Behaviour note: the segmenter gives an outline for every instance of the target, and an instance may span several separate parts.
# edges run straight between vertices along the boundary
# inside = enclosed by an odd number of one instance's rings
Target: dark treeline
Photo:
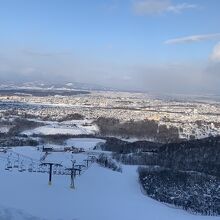
[[[15,138],[0,138],[0,147],[7,147],[22,146],[36,146],[40,143],[36,140],[34,140],[30,138],[19,138],[13,137]]]
[[[62,118],[57,121],[60,122],[74,120],[83,120],[85,117],[82,115],[78,113],[72,113],[74,114],[69,114]]]
[[[37,127],[45,125],[46,124],[35,121],[32,121],[22,117],[18,118],[16,118],[12,121],[1,121],[1,125],[8,126],[10,127],[9,131],[6,133],[2,133],[0,134],[2,138],[7,138],[18,136],[22,136],[21,133],[22,132],[26,130],[33,129]]]
[[[22,132],[26,130],[35,128],[44,124],[37,122],[28,120],[24,118],[16,118],[12,121],[3,121],[2,124],[10,126],[9,132],[0,134],[0,147],[4,147],[23,146],[37,146],[39,143],[40,142],[36,140],[31,138],[26,135],[21,135],[21,131]]]
[[[40,97],[53,96],[57,95],[64,96],[70,96],[82,94],[89,94],[90,92],[85,91],[67,90],[58,90],[46,89],[48,90],[42,89],[0,89],[0,95],[4,95],[11,96],[15,95],[19,96],[30,95]]]
[[[166,144],[160,147],[158,154],[158,161],[159,165],[165,167],[173,169],[183,170],[188,171],[192,171],[190,170],[201,172],[212,175],[219,176],[220,178],[220,137],[210,137],[205,139],[186,141],[179,143],[174,143]]]
[[[146,141],[127,142],[116,138],[106,138],[106,142],[98,146],[98,148],[100,148],[105,151],[109,151],[113,152],[113,158],[123,163],[123,164],[136,165],[153,165],[157,164],[157,153],[159,149],[159,147],[163,145],[161,143],[157,143]]]
[[[12,122],[13,126],[10,129],[8,133],[7,134],[10,138],[10,136],[14,136],[18,135],[22,132],[29,129],[33,129],[40,126],[44,125],[44,124],[39,122],[33,121],[23,118],[17,118]]]
[[[122,163],[128,165],[156,165],[158,162],[158,158],[157,153],[150,152],[142,153],[144,152],[141,152],[137,153],[123,154],[113,153],[113,158]]]
[[[179,133],[178,128],[172,126],[168,127],[165,125],[159,125],[157,121],[151,120],[135,121],[131,120],[126,122],[121,122],[117,119],[113,118],[109,118],[99,117],[95,122],[98,126],[100,130],[100,134],[106,136],[116,136],[127,137],[146,138],[151,139],[158,142],[168,143],[176,141],[180,140],[179,139]]]
[[[146,141],[139,141],[131,143],[114,138],[107,138],[105,143],[100,146],[102,150],[111,151],[114,153],[114,157],[122,162],[126,164],[147,165],[158,165],[162,167],[179,170],[188,171],[196,171],[205,173],[211,175],[220,176],[220,137],[210,137],[205,139],[185,141],[178,143],[172,143],[166,144],[154,143]]]
[[[70,134],[53,134],[49,135],[41,134],[33,134],[32,137],[37,137],[41,139],[42,144],[48,143],[53,144],[65,144],[66,140],[72,138],[99,138],[106,139],[104,138],[96,135],[90,134],[91,135],[85,134],[76,135]]]
[[[139,168],[139,179],[143,188],[147,195],[159,201],[170,204],[188,211],[193,213],[207,215],[220,215],[220,193],[219,186],[220,180],[218,177],[210,176],[204,174],[191,172],[183,172],[165,169],[157,168],[152,169],[146,168]]]
[[[115,153],[125,154],[130,153],[136,153],[145,151],[150,152],[156,152],[158,151],[160,146],[162,146],[162,144],[153,142],[145,141],[128,142],[116,138],[110,137],[108,138],[106,138],[106,142],[100,146],[102,150],[109,151],[111,151]]]

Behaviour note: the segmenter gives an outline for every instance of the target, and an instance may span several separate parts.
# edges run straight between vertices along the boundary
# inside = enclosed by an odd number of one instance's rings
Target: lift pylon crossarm
[[[49,178],[48,185],[52,185],[52,176],[53,166],[58,166],[56,167],[60,166],[59,167],[63,166],[59,163],[49,162],[45,162],[41,163],[41,166],[49,166]]]
[[[78,164],[74,166],[77,167],[80,169],[83,167],[87,167],[86,166],[82,164]]]

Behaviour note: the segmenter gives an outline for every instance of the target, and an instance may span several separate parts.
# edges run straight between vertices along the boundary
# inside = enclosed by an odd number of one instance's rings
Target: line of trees
[[[205,215],[220,215],[220,192],[219,187],[220,179],[216,177],[194,172],[185,172],[155,167],[153,168],[146,168],[140,167],[138,170],[139,176],[139,180],[143,188],[147,195],[159,201],[176,206],[193,213]]]
[[[172,126],[168,127],[165,125],[159,125],[158,121],[151,120],[147,120],[137,121],[132,120],[124,122],[121,122],[117,119],[113,118],[109,118],[99,117],[95,122],[98,126],[100,130],[100,134],[102,135],[109,136],[116,136],[127,137],[146,138],[154,140],[154,141],[166,143],[177,141],[179,140],[179,133],[178,128]]]
[[[97,163],[105,167],[114,170],[112,171],[122,172],[122,167],[117,162],[107,155],[103,153],[101,154],[100,154],[97,160]]]

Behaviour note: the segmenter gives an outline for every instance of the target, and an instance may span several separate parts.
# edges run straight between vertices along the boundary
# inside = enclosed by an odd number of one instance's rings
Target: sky
[[[57,83],[78,82],[96,84],[120,89],[162,93],[213,94],[220,94],[220,0],[214,0],[77,0],[0,0],[0,81],[5,82],[40,81]]]

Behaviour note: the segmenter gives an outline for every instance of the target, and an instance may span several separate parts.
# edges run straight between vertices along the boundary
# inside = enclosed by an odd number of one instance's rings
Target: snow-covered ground
[[[8,133],[10,129],[10,127],[8,126],[0,126],[0,133]]]
[[[11,172],[4,170],[8,155],[0,152],[0,220],[38,220],[40,219],[53,220],[140,220],[150,219],[151,220],[212,220],[216,219],[220,220],[220,217],[205,217],[193,215],[179,209],[171,208],[163,204],[149,198],[142,193],[138,181],[138,175],[136,171],[137,166],[123,166],[123,172],[121,173],[100,167],[96,162],[86,169],[81,176],[77,176],[75,183],[76,189],[70,189],[70,177],[66,175],[53,175],[52,182],[52,186],[48,186],[48,173],[18,172],[15,168]],[[55,153],[49,154],[46,158],[47,161],[56,161],[60,162],[62,160],[65,166],[69,166],[72,159],[75,159],[79,163],[83,163],[83,160],[93,151],[89,150],[81,154],[63,153]],[[28,159],[31,158],[38,160],[43,154],[35,148],[28,147],[12,148],[10,151],[18,153]],[[86,146],[93,145],[93,141],[89,139]],[[86,144],[86,139],[81,142],[82,144]],[[80,146],[80,140],[81,139],[77,139],[78,143]],[[38,218],[32,217],[37,216]]]
[[[44,153],[38,150],[37,147],[32,147],[27,146],[23,147],[15,147],[11,149],[13,150],[9,150],[9,152],[13,152],[25,157],[28,158],[35,160],[39,160],[44,154]]]
[[[15,209],[11,208],[7,208],[0,206],[0,219],[3,220],[44,220],[37,217],[35,217],[20,210]]]
[[[88,134],[94,134],[98,132],[99,130],[97,126],[93,124],[92,123],[90,120],[76,120],[72,121],[69,121],[60,123],[56,122],[49,122],[47,125],[38,127],[34,129],[28,130],[21,133],[24,134],[29,135],[38,134],[48,135],[65,134],[73,135]]]
[[[94,148],[97,144],[102,143],[103,143],[106,141],[102,139],[92,138],[71,138],[67,140],[66,143],[67,146],[73,146],[77,148],[79,148],[90,149],[90,150]]]
[[[140,190],[137,180],[136,167],[125,167],[123,174],[102,168],[97,165],[94,165],[82,175],[76,179],[76,190],[69,189],[69,176],[54,176],[52,186],[47,186],[47,175],[43,174],[8,172],[4,171],[0,173],[1,183],[0,191],[1,199],[0,203],[6,207],[15,208],[39,217],[52,220],[71,220],[75,219],[82,220],[124,220],[122,219],[131,220],[143,220],[147,219],[162,220],[201,220],[220,219],[220,218],[195,216],[181,210],[170,208],[143,195]],[[16,216],[13,220],[17,220]]]

